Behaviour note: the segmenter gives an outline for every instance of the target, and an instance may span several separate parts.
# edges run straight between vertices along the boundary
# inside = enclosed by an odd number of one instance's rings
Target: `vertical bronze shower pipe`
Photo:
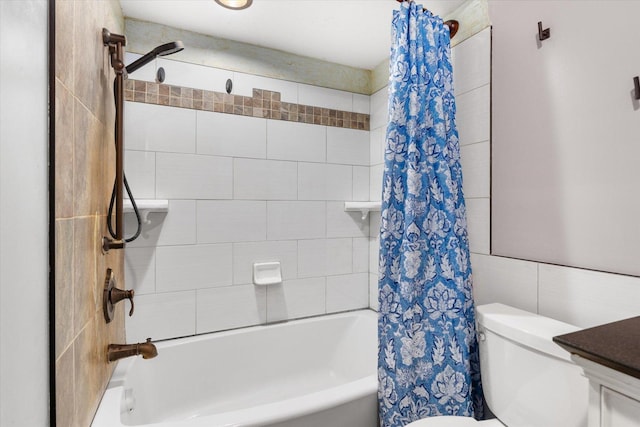
[[[124,103],[123,101],[124,95],[124,77],[122,71],[116,75],[114,86],[116,110],[115,121],[116,132],[115,136],[116,142],[116,174],[115,178],[116,194],[116,212],[115,219],[116,223],[115,240],[122,241],[124,236],[123,229],[123,197],[124,149],[123,118]]]
[[[105,252],[111,249],[120,249],[124,247],[123,218],[124,220],[123,205],[124,151],[123,116],[124,104],[124,74],[125,70],[124,61],[124,52],[123,48],[126,44],[126,40],[124,36],[110,33],[108,30],[103,28],[103,41],[104,45],[109,47],[111,60],[111,64],[116,74],[114,82],[115,112],[115,137],[116,159],[115,190],[116,223],[114,240],[103,236],[103,248]],[[110,221],[109,217],[106,221]]]

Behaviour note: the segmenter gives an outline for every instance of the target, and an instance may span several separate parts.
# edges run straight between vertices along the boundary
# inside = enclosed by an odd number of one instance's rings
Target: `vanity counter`
[[[566,334],[554,337],[554,341],[569,352],[633,377],[640,379],[640,316]]]

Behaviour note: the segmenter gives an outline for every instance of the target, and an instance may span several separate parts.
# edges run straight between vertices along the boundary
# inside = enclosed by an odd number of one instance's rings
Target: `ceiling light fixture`
[[[224,7],[228,9],[237,10],[245,9],[251,6],[253,1],[254,0],[215,0],[215,2]]]

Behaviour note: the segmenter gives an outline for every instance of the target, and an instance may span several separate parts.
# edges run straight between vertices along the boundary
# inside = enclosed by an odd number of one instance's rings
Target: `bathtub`
[[[147,360],[137,357],[121,360],[109,384],[91,427],[143,426],[164,427],[266,426],[279,427],[377,427],[377,314],[369,309],[283,323],[208,334],[156,343],[158,357]]]

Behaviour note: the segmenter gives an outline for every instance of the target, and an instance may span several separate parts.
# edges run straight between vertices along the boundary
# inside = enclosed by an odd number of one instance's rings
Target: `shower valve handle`
[[[129,312],[130,318],[133,314],[134,310],[134,300],[133,302],[134,294],[134,290],[124,290],[117,288],[113,288],[110,292],[110,301],[114,306],[118,302],[124,299],[129,299],[131,304],[131,308]]]
[[[113,320],[115,311],[114,308],[115,304],[124,299],[129,299],[131,303],[131,308],[128,316],[132,316],[134,311],[134,301],[133,303],[134,294],[134,290],[123,290],[116,287],[116,280],[115,275],[112,269],[108,268],[104,283],[103,294],[103,312],[106,323],[109,323]]]

